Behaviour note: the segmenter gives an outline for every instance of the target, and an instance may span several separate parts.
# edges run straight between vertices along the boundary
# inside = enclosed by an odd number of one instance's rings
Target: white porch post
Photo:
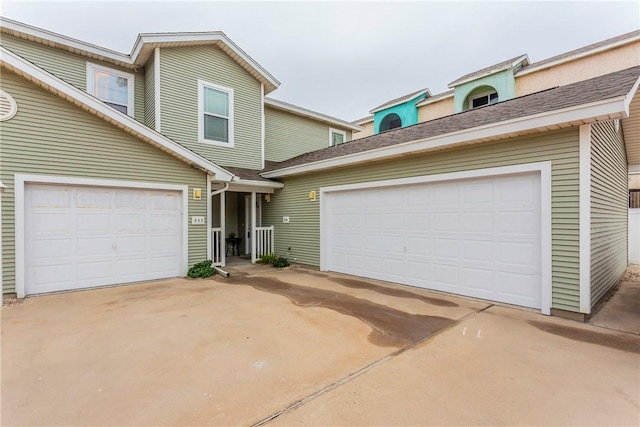
[[[251,222],[250,220],[251,225],[250,230],[251,252],[251,262],[254,263],[256,262],[256,221],[257,217],[256,212],[256,192],[251,192]]]
[[[221,257],[221,263],[223,267],[226,265],[226,190],[220,194],[220,223],[221,233],[219,245],[220,245]]]

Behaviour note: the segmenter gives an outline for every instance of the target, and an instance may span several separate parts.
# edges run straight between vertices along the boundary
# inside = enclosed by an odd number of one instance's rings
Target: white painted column
[[[207,176],[206,192],[205,193],[207,199],[206,202],[207,203],[206,208],[207,213],[206,218],[206,222],[207,236],[206,240],[207,248],[207,259],[212,261],[212,241],[211,236],[213,225],[212,199],[211,190],[211,177]]]
[[[251,225],[250,229],[251,253],[251,262],[254,263],[256,262],[256,218],[257,220],[256,211],[256,202],[257,204],[256,196],[256,192],[251,192]]]
[[[591,312],[591,213],[590,197],[591,191],[591,124],[580,125],[579,132],[579,276],[580,298],[580,312],[588,314]]]
[[[221,217],[220,221],[221,235],[220,241],[221,259],[221,263],[223,267],[226,265],[226,190],[220,194],[220,213]]]

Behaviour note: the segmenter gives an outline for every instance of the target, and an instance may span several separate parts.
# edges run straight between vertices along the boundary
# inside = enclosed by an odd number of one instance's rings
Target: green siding
[[[2,196],[2,243],[3,293],[15,292],[14,174],[36,174],[58,176],[66,176],[188,185],[190,195],[193,187],[205,189],[207,178],[205,174],[192,168],[187,164],[121,130],[97,117],[3,69],[1,76],[2,89],[15,98],[19,110],[14,118],[0,124],[0,160],[0,180],[8,187]],[[188,239],[189,265],[206,258],[207,227],[189,225]],[[185,220],[191,215],[206,216],[207,198],[197,201],[190,198]]]
[[[614,121],[595,123],[591,129],[591,292],[592,307],[617,283],[627,267],[628,211],[628,198],[627,187],[628,183],[626,154],[621,126],[616,132]]]
[[[336,168],[326,171],[284,179],[285,187],[272,195],[271,202],[263,205],[263,225],[275,225],[276,250],[279,254],[313,265],[319,265],[319,202],[308,201],[308,192],[326,186],[435,174],[544,161],[552,161],[552,304],[554,308],[579,311],[579,139],[577,127],[547,133],[514,138],[502,142],[484,143],[471,147],[465,147],[348,167]],[[282,216],[290,216],[290,224],[282,224]]]
[[[262,168],[262,109],[261,84],[229,56],[215,46],[207,46],[164,48],[160,49],[161,117],[161,127],[162,133],[219,165],[258,169]],[[198,143],[198,86],[196,82],[200,80],[234,89],[234,147],[230,148]]]
[[[61,79],[81,90],[86,92],[86,64],[89,62],[124,72],[134,74],[134,115],[136,120],[144,123],[145,115],[145,105],[144,98],[145,92],[144,69],[137,72],[131,69],[119,67],[113,64],[78,55],[62,49],[44,45],[13,36],[3,34],[0,38],[0,44],[4,47],[19,55]]]
[[[155,58],[153,54],[146,65],[145,72],[144,101],[145,99],[145,119],[144,123],[150,128],[155,129],[155,85]]]
[[[342,129],[337,126],[330,126],[324,123],[303,117],[277,109],[265,107],[265,159],[271,161],[282,161],[308,152],[326,148],[329,144],[329,128],[346,131],[346,141],[351,141],[352,137],[351,130]]]

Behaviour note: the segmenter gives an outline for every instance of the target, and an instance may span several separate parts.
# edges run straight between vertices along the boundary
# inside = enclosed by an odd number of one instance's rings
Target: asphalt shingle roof
[[[581,105],[627,95],[640,76],[640,65],[631,68],[564,86],[554,88],[441,118],[359,139],[340,145],[311,152],[277,163],[270,164],[264,171],[271,171],[340,157],[450,133],[528,116]]]
[[[523,54],[512,58],[490,66],[467,74],[459,78],[448,84],[449,87],[452,87],[461,82],[471,79],[503,70],[508,68],[517,60],[523,57],[526,57],[526,54]]]
[[[417,96],[422,92],[428,92],[428,88],[424,88],[419,90],[403,96],[393,99],[382,104],[372,109],[371,111],[374,111],[398,103],[400,103],[408,101]]]

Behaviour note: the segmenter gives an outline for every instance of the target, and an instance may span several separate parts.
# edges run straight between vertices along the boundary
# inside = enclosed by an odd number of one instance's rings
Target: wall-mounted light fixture
[[[265,200],[265,202],[269,203],[271,199],[271,195],[269,194],[265,194],[264,198]]]
[[[310,191],[308,195],[310,201],[316,201],[316,191]]]
[[[201,198],[202,192],[200,188],[194,188],[193,191],[193,199],[196,200],[201,200]]]

